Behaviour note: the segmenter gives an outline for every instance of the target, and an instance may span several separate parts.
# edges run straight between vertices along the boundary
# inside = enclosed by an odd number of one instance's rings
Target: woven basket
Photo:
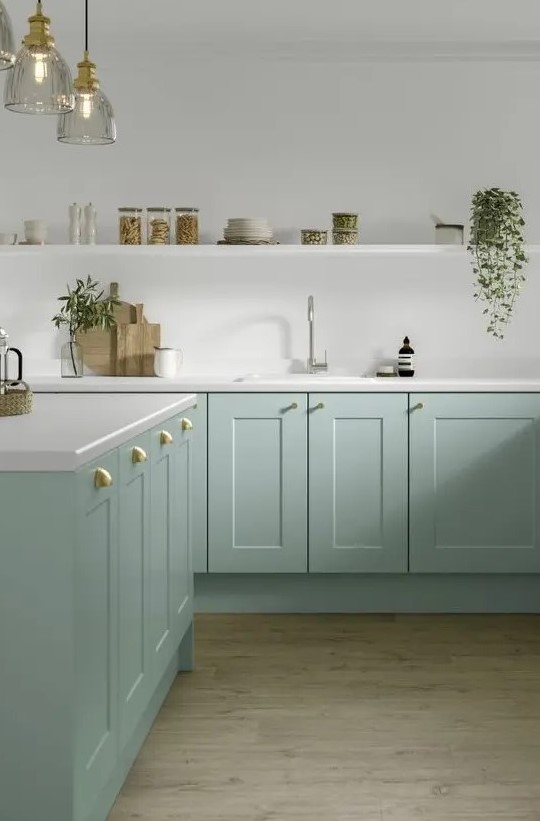
[[[28,385],[22,381],[9,388],[6,393],[0,395],[0,417],[29,414],[32,409],[32,403],[33,395]]]

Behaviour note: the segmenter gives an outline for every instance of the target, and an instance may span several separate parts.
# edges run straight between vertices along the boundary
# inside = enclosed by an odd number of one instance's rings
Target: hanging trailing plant
[[[511,320],[515,303],[525,278],[523,271],[524,266],[528,261],[524,251],[522,204],[517,193],[505,191],[496,187],[478,191],[472,199],[470,222],[470,239],[468,250],[471,254],[477,289],[474,297],[486,303],[483,313],[488,317],[487,332],[499,339],[503,339],[506,326]]]

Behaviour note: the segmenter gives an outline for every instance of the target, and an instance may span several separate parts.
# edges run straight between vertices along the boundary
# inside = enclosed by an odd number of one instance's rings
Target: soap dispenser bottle
[[[414,351],[410,344],[410,339],[406,336],[403,341],[403,346],[400,348],[398,358],[398,373],[400,377],[413,377],[415,372],[414,357]]]

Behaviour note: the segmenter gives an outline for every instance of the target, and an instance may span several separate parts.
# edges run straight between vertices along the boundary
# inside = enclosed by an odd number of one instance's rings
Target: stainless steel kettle
[[[8,335],[6,331],[0,327],[0,394],[5,394],[9,386],[16,382],[20,382],[23,378],[23,358],[20,350],[13,347],[9,347],[8,342]],[[12,352],[18,359],[18,373],[16,378],[9,377],[8,366],[9,356]]]

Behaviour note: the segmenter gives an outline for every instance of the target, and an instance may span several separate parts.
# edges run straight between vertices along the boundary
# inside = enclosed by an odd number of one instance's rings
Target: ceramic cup
[[[24,222],[25,232],[25,239],[30,244],[42,244],[46,242],[47,236],[47,223],[43,220],[28,220]]]
[[[161,348],[154,348],[154,371],[156,376],[163,378],[174,378],[177,374],[183,362],[183,354],[181,350],[177,349],[159,347]]]
[[[17,233],[0,233],[0,245],[15,245],[17,240]]]

